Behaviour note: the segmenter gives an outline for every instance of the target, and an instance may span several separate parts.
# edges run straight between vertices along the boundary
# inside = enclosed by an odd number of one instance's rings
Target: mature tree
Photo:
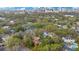
[[[25,35],[23,41],[24,46],[30,48],[34,47],[33,46],[33,40],[31,36]]]
[[[6,33],[5,32],[5,30],[1,28],[0,29],[0,34]]]
[[[44,29],[48,31],[55,31],[57,28],[58,27],[53,24],[49,24],[45,26]]]
[[[21,40],[18,36],[14,35],[13,35],[8,38],[7,39],[5,42],[5,46],[7,49],[14,50],[18,50],[16,49],[20,46]]]

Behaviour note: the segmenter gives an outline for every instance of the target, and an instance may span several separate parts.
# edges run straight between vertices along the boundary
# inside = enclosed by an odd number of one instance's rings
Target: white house
[[[75,39],[68,37],[62,37],[62,40],[66,43],[74,43],[75,41]]]
[[[74,15],[63,15],[66,17],[74,17]]]
[[[48,32],[43,32],[43,34],[45,37],[48,36]]]
[[[15,24],[15,22],[16,21],[12,20],[8,22],[11,24]]]
[[[0,20],[5,20],[5,17],[0,17]]]
[[[67,25],[56,25],[60,28],[67,29],[68,28]]]
[[[11,27],[9,26],[4,26],[1,28],[5,29],[9,29]]]
[[[9,38],[9,35],[6,35],[2,36],[3,41],[4,41],[8,40],[6,39]]]
[[[53,19],[57,21],[58,20],[60,19]]]

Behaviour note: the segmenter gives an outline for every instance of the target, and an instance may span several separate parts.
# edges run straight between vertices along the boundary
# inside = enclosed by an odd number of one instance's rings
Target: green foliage
[[[52,45],[48,44],[44,45],[45,46],[40,45],[33,48],[32,50],[35,51],[58,51],[62,50],[62,48],[63,44],[59,43],[61,44],[50,44]]]
[[[63,44],[62,40],[57,37],[49,38],[51,37],[45,37],[47,38],[42,38],[41,43],[40,45],[34,47],[32,50],[37,51],[57,51],[61,50],[64,44]]]
[[[56,30],[55,32],[58,36],[59,35],[61,34],[62,36],[65,35],[69,35],[69,31],[65,29],[58,29],[60,30]]]
[[[31,37],[27,35],[25,35],[23,41],[24,46],[30,48],[34,47],[33,46],[33,42]]]
[[[36,51],[48,51],[49,49],[49,45],[42,46],[40,45],[35,47],[31,50]]]
[[[41,38],[42,33],[42,29],[36,29],[32,32],[34,32],[36,36],[40,36]]]
[[[47,23],[48,23],[48,19],[46,18],[45,18],[41,21]]]
[[[51,50],[54,51],[58,51],[62,49],[62,44],[61,43],[59,44],[51,44]]]
[[[79,47],[75,49],[75,51],[79,51]]]
[[[42,28],[43,26],[43,24],[37,23],[33,23],[33,26],[36,28]]]
[[[77,35],[76,40],[79,44],[79,36],[78,37]]]
[[[50,38],[52,37],[41,38],[43,39],[41,40],[43,45],[50,44],[58,43],[62,43],[63,42],[60,37],[54,36],[55,37]]]
[[[7,48],[8,48],[12,50],[16,50],[19,45],[20,45],[21,41],[22,40],[15,35],[13,35],[9,37],[5,42],[6,49]]]
[[[25,30],[24,29],[21,25],[17,25],[12,28],[17,32]]]
[[[1,28],[0,29],[0,34],[6,33],[5,32],[5,30]]]
[[[57,28],[58,27],[52,24],[49,24],[44,27],[44,29],[48,31],[55,31]]]
[[[72,27],[76,26],[75,23],[75,22],[79,21],[79,16],[77,15],[73,17],[66,17],[63,15],[68,14],[76,14],[74,13],[64,13],[58,12],[60,13],[53,13],[55,12],[51,13],[33,13],[29,14],[25,12],[27,14],[18,14],[20,13],[16,14],[12,13],[6,13],[8,14],[4,13],[5,14],[1,13],[0,15],[5,17],[7,19],[3,21],[0,21],[0,32],[1,36],[2,34],[6,35],[5,32],[10,32],[10,28],[9,31],[2,29],[2,27],[6,25],[10,26],[11,30],[15,30],[16,33],[20,33],[20,31],[24,32],[20,34],[23,34],[23,36],[21,36],[17,34],[17,35],[10,33],[12,35],[5,41],[5,45],[8,49],[9,48],[13,50],[16,50],[18,46],[20,46],[22,44],[25,46],[23,47],[27,47],[35,51],[49,51],[47,50],[57,51],[61,50],[63,45],[63,40],[62,42],[61,36],[73,35],[71,36],[76,38],[76,41],[79,45],[79,39],[77,31],[76,33],[75,30],[72,30]],[[33,37],[36,36],[40,37],[40,40],[41,44],[37,46],[34,46],[33,43],[32,37]],[[42,35],[43,31],[52,32],[57,35],[51,37],[50,36],[44,37],[43,33]],[[69,28],[67,29],[63,29],[63,26],[62,28],[58,28],[57,24],[61,25],[65,25]],[[11,20],[15,21],[15,24],[9,24],[9,20],[10,22]],[[79,50],[79,48],[78,48],[75,50]],[[33,31],[28,30],[30,29]],[[27,32],[27,34],[24,33]],[[8,33],[7,35],[9,35]],[[56,20],[57,19],[59,20]]]

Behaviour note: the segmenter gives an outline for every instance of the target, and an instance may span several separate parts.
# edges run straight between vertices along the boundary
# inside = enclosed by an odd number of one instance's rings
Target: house
[[[78,48],[78,44],[76,43],[72,43],[74,44],[65,44],[64,46],[64,50],[73,51],[77,48]]]
[[[76,40],[74,39],[69,36],[65,36],[67,37],[62,37],[62,39],[64,42],[64,50],[73,51],[77,48],[78,48],[78,44],[74,41]]]
[[[48,32],[43,32],[44,37],[48,36]]]
[[[62,40],[66,43],[74,43],[75,41],[76,40],[70,37],[62,37]]]
[[[71,48],[74,48],[72,49],[77,48],[78,48],[78,44],[77,43],[73,43],[71,46]]]
[[[72,26],[71,29],[75,30],[75,26]]]
[[[25,34],[35,35],[35,34],[32,29],[27,29],[25,32]]]
[[[11,29],[10,31],[13,35],[15,32],[15,30]]]
[[[49,37],[53,37],[53,34],[51,33],[48,34]]]
[[[4,26],[2,27],[5,31],[5,33],[9,33],[11,28],[9,27],[11,26]]]
[[[16,24],[16,19],[11,19],[8,23],[9,25],[13,25]]]
[[[65,44],[63,48],[64,48],[64,51],[72,51],[72,48],[71,50],[70,45]]]
[[[5,20],[7,18],[0,16],[0,20]]]
[[[15,22],[16,21],[12,20],[8,22],[11,24],[15,24]]]
[[[10,28],[12,27],[8,26],[3,26],[2,28],[4,29],[6,34],[16,33],[14,32],[16,31]]]
[[[77,20],[76,25],[79,26],[79,21],[78,22]]]
[[[66,17],[74,17],[74,15],[63,15]]]
[[[58,20],[60,19],[53,19],[57,21]]]
[[[3,35],[2,38],[3,41],[7,41],[5,40],[9,37],[8,33],[7,35]]]
[[[63,28],[63,29],[67,29],[68,28],[67,25],[57,25],[60,29]]]
[[[43,32],[43,36],[46,37],[47,36],[52,38],[52,37],[56,36],[55,33],[49,32]]]
[[[18,10],[13,13],[15,14],[25,14],[25,10]]]
[[[64,24],[63,29],[67,29],[68,28],[66,24],[65,26]]]
[[[9,29],[11,27],[9,26],[4,26],[1,28],[5,29]]]
[[[45,10],[45,13],[49,13],[54,11],[53,10]]]

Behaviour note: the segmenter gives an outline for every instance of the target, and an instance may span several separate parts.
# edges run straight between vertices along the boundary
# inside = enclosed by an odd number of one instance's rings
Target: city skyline
[[[79,9],[79,7],[0,7],[0,10],[29,10],[42,9],[50,9],[48,10],[52,9],[56,9],[55,10],[63,8],[64,9]]]

